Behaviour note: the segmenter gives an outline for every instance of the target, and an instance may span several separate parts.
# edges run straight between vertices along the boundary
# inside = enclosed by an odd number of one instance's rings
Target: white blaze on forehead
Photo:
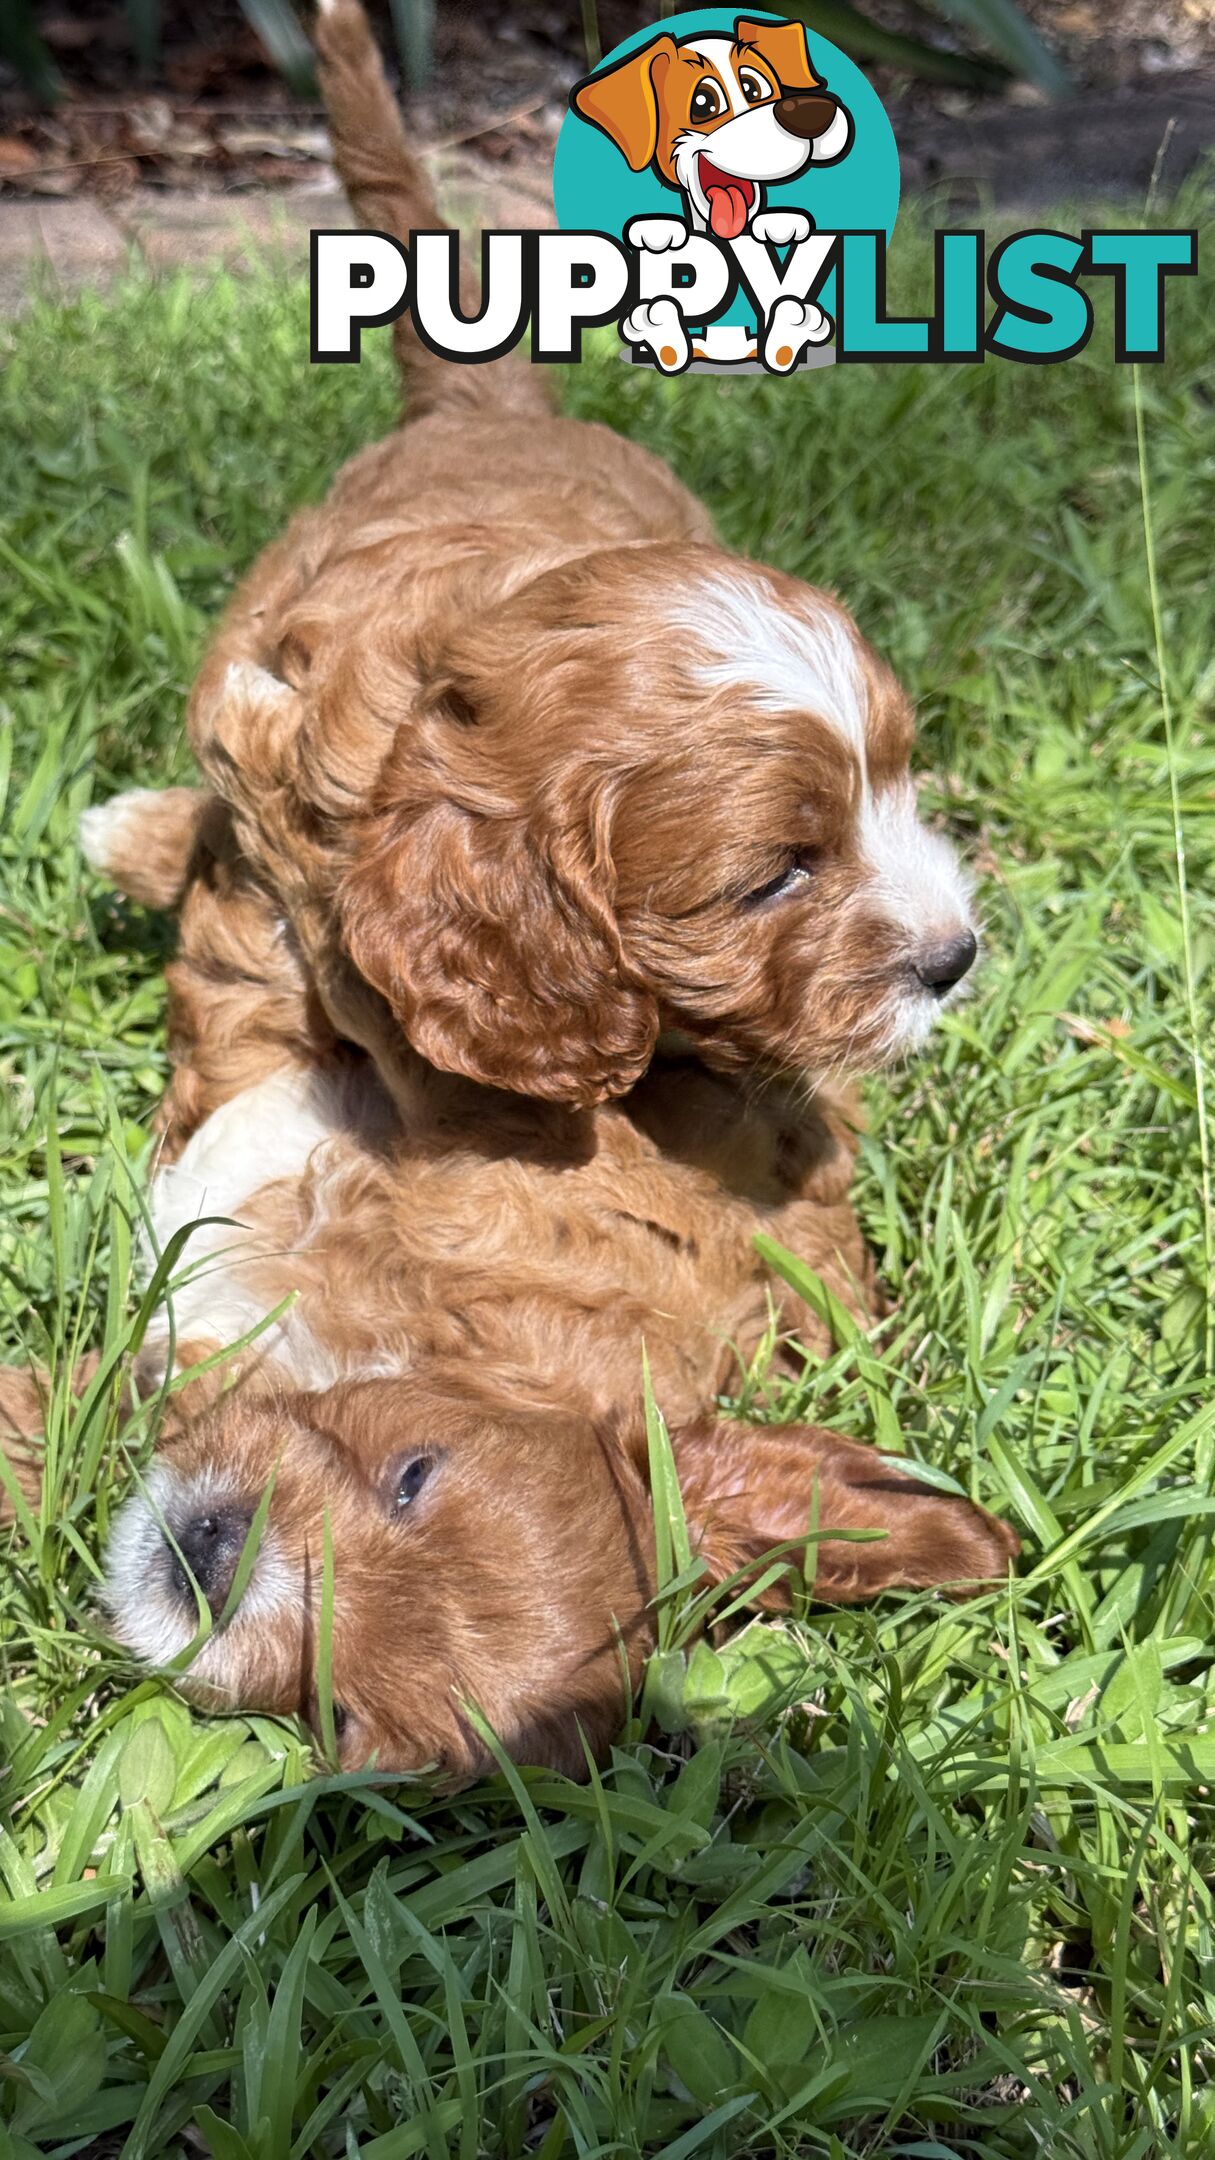
[[[106,1557],[102,1600],[118,1638],[142,1661],[162,1667],[181,1655],[199,1633],[197,1606],[175,1580],[176,1557],[164,1534],[165,1527],[179,1540],[193,1518],[227,1505],[249,1506],[250,1496],[240,1493],[232,1476],[216,1466],[187,1479],[171,1464],[159,1460],[148,1471],[141,1491],[125,1503],[115,1520]],[[211,1634],[187,1669],[192,1680],[233,1692],[245,1670],[255,1670],[267,1627],[285,1612],[299,1610],[303,1585],[279,1549],[271,1527],[262,1530],[250,1578],[234,1615],[223,1632]]]
[[[854,637],[843,615],[806,589],[794,613],[758,575],[748,580],[718,574],[700,582],[673,626],[684,640],[688,666],[706,688],[736,688],[772,711],[807,711],[832,728],[856,757],[865,776],[866,695]]]
[[[703,223],[709,204],[700,180],[699,162],[702,151],[724,174],[752,180],[758,192],[749,209],[756,210],[763,183],[787,180],[804,170],[816,155],[834,155],[841,144],[836,122],[841,124],[845,141],[850,122],[842,111],[831,124],[831,150],[822,149],[782,126],[775,109],[780,90],[773,87],[746,47],[737,50],[728,38],[715,36],[685,40],[681,49],[686,57],[693,53],[716,70],[726,101],[724,113],[715,115],[709,127],[692,120],[673,140],[672,155],[677,180],[691,200],[696,215]],[[749,64],[764,81],[764,98],[754,104],[746,98],[740,77]]]
[[[856,760],[861,780],[857,838],[868,875],[857,891],[857,901],[878,908],[907,935],[909,946],[972,928],[970,888],[949,842],[927,830],[918,819],[913,785],[907,777],[874,791],[868,769],[866,735],[869,702],[855,637],[844,615],[806,589],[794,609],[783,603],[762,577],[716,575],[700,583],[675,622],[695,679],[706,689],[734,688],[760,706],[778,712],[805,712],[829,727]]]

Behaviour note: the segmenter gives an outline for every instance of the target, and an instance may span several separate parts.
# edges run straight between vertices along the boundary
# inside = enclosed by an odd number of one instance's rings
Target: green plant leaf
[[[313,98],[316,94],[315,64],[312,48],[302,29],[291,0],[240,0],[242,11],[265,48],[271,61],[299,97]]]
[[[1026,14],[1010,0],[935,0],[936,8],[974,34],[1018,74],[1053,95],[1064,94],[1071,86],[1067,71],[1049,49]]]

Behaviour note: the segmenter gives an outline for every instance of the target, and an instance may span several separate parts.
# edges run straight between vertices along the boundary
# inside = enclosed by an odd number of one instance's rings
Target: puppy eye
[[[400,1513],[409,1507],[416,1498],[427,1481],[434,1467],[433,1458],[420,1456],[409,1460],[402,1466],[396,1486],[394,1504],[396,1512]]]
[[[810,866],[804,854],[799,854],[793,858],[778,875],[744,895],[744,905],[752,906],[786,894],[809,880],[812,874]]]
[[[340,1745],[349,1727],[350,1719],[350,1713],[345,1705],[336,1702],[332,1703],[332,1715],[334,1738]]]
[[[771,94],[771,87],[766,80],[751,69],[742,69],[739,75],[739,83],[746,101],[751,104],[761,101]]]
[[[724,100],[719,87],[711,78],[703,78],[692,95],[690,110],[692,119],[702,121],[715,117],[724,110]]]

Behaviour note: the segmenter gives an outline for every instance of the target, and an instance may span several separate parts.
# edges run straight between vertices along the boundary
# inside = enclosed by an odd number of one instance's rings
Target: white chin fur
[[[945,1004],[926,992],[900,992],[890,999],[884,1049],[884,1062],[895,1063],[918,1054],[928,1043]]]
[[[143,1489],[126,1502],[115,1520],[108,1548],[101,1600],[116,1636],[138,1659],[154,1667],[168,1666],[184,1652],[199,1633],[196,1603],[183,1597],[173,1579],[174,1555],[162,1532],[162,1521],[176,1536],[190,1516],[237,1495],[222,1471],[212,1469],[186,1482],[169,1462],[157,1461],[148,1470]],[[294,1569],[281,1557],[271,1528],[265,1528],[245,1593],[226,1628],[208,1638],[187,1668],[189,1682],[235,1697],[246,1669],[264,1661],[266,1631],[283,1612],[301,1610],[302,1591]]]
[[[179,1600],[169,1593],[169,1555],[157,1518],[170,1503],[177,1482],[168,1466],[160,1462],[149,1469],[143,1490],[126,1501],[114,1522],[107,1552],[102,1601],[118,1639],[140,1659],[155,1666],[167,1665],[186,1648],[196,1632]]]

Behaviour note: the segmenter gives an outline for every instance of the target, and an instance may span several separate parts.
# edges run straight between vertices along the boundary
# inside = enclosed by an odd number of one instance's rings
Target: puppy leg
[[[706,1419],[672,1438],[689,1527],[712,1574],[720,1580],[755,1563],[771,1548],[805,1537],[815,1506],[819,1531],[879,1531],[881,1537],[860,1542],[827,1536],[815,1545],[815,1595],[828,1602],[858,1603],[890,1588],[942,1587],[964,1596],[978,1583],[1003,1580],[1020,1543],[1010,1526],[969,1501],[943,1493],[909,1475],[878,1451],[816,1428],[753,1429],[737,1423]],[[777,1583],[762,1603],[788,1608],[788,1583]]]
[[[157,1120],[171,1160],[194,1130],[221,1105],[287,1067],[310,1068],[333,1056],[337,1039],[312,988],[296,943],[272,900],[233,849],[211,857],[193,879],[182,907],[178,956],[165,972],[169,995],[168,1038],[174,1072]]]
[[[223,819],[222,807],[208,790],[181,786],[162,790],[134,789],[88,808],[80,818],[81,849],[91,866],[110,879],[124,895],[150,908],[167,910],[181,904],[197,853]]]

